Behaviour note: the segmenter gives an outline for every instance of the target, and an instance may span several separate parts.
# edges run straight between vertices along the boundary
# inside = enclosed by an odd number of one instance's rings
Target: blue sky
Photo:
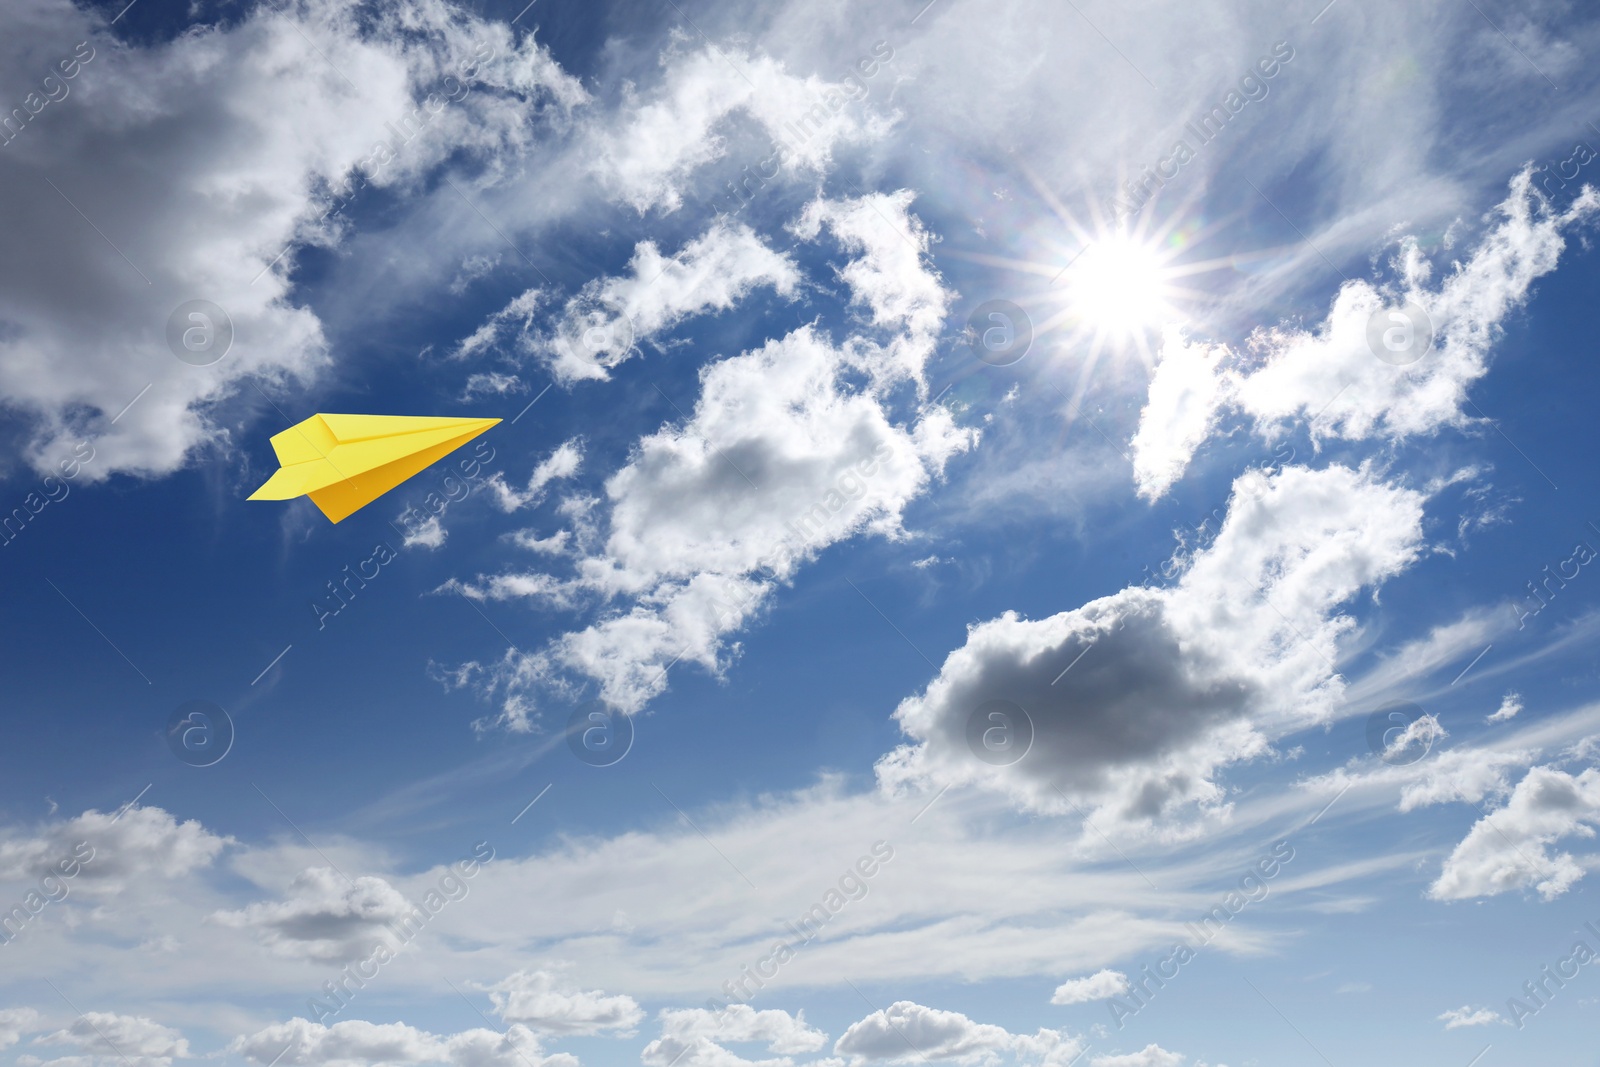
[[[1600,707],[1594,663],[1600,476],[1592,459],[1590,346],[1600,109],[1588,55],[1600,28],[1578,4],[1403,5],[858,3],[166,4],[25,0],[0,13],[8,250],[0,269],[0,601],[8,742],[0,751],[0,1062],[25,1067],[378,1067],[1032,1065],[1104,1067],[1589,1063],[1599,950]],[[335,525],[307,501],[246,501],[277,466],[268,438],[317,412],[501,418],[480,439]],[[178,356],[168,325],[193,300],[226,315],[232,341]],[[198,701],[230,744],[211,756],[173,748],[168,722]],[[621,755],[583,747],[593,723],[632,738]]]

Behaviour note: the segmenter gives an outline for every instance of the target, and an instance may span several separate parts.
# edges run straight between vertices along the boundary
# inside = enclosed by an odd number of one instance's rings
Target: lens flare
[[[1180,317],[1171,305],[1166,258],[1155,246],[1131,240],[1122,234],[1092,242],[1069,268],[1063,280],[1066,304],[1073,318],[1094,333],[1108,339],[1133,339]]]

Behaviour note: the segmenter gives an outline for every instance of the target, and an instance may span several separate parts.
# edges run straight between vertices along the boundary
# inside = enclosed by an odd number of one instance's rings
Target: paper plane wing
[[[307,495],[335,524],[498,423],[500,419],[330,414],[317,414],[270,438],[281,468],[248,499],[281,500]]]

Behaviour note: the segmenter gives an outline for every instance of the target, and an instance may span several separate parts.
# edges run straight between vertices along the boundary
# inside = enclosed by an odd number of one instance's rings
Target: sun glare
[[[1069,209],[1037,176],[1027,172],[1028,181],[1056,218],[1032,218],[1032,227],[1019,227],[1018,242],[1033,246],[1030,258],[1014,258],[983,253],[968,254],[972,260],[1037,278],[1037,287],[1017,290],[1018,309],[1027,314],[1033,346],[1076,368],[1075,404],[1089,386],[1101,358],[1139,360],[1153,369],[1166,328],[1192,326],[1196,316],[1205,317],[1217,301],[1204,276],[1234,270],[1251,257],[1237,253],[1205,259],[1195,255],[1222,223],[1204,218],[1190,202],[1162,211],[1153,200],[1136,216],[1121,215],[1090,199],[1081,213]]]
[[[1109,339],[1132,339],[1179,317],[1170,303],[1165,258],[1153,247],[1119,235],[1092,242],[1068,269],[1063,281],[1068,310],[1073,318],[1094,333]]]

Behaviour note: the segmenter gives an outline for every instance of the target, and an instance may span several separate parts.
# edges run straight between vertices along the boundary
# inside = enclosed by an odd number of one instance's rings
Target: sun
[[[1042,314],[1035,326],[1035,336],[1056,335],[1056,351],[1081,353],[1079,393],[1101,357],[1132,357],[1153,368],[1167,328],[1188,325],[1195,307],[1205,301],[1207,294],[1187,284],[1194,275],[1217,270],[1223,261],[1196,262],[1187,261],[1188,232],[1174,237],[1175,226],[1147,232],[1143,226],[1100,218],[1088,226],[1078,227],[1046,285],[1032,297]]]
[[[1168,207],[1151,200],[1135,215],[1098,203],[1091,193],[1078,211],[1071,210],[1034,173],[1022,171],[1048,211],[1034,212],[1021,205],[1006,220],[1015,247],[1028,249],[1024,257],[968,252],[963,257],[1032,279],[1012,289],[1014,303],[1028,316],[1033,347],[1060,373],[1075,369],[1074,403],[1083,396],[1103,359],[1136,360],[1153,370],[1169,331],[1204,327],[1224,301],[1205,277],[1247,271],[1256,259],[1270,258],[1272,249],[1204,258],[1196,255],[1223,226],[1223,220],[1207,219],[1194,199]]]
[[[1177,294],[1173,291],[1170,258],[1151,242],[1141,242],[1121,232],[1094,239],[1068,264],[1058,285],[1067,317],[1102,341],[1134,341],[1183,317],[1173,303]]]

